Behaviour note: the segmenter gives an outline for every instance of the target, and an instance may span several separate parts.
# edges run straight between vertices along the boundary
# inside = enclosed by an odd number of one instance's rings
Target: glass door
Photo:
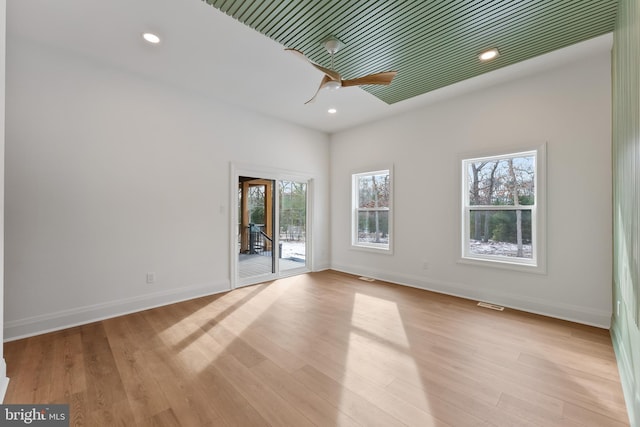
[[[231,173],[233,188],[231,195],[231,255],[231,287],[244,286],[269,281],[281,277],[304,273],[311,269],[310,250],[311,229],[309,207],[309,195],[312,179],[303,175],[292,175],[288,172],[266,168],[239,167],[231,164]]]
[[[276,253],[274,249],[275,227],[274,192],[275,180],[243,176],[238,177],[238,222],[237,226],[238,250],[238,260],[237,267],[239,284],[255,283],[261,280],[269,280],[276,272]]]
[[[288,272],[306,267],[307,237],[307,182],[287,181],[283,180],[278,182],[279,230],[279,271],[284,272]]]

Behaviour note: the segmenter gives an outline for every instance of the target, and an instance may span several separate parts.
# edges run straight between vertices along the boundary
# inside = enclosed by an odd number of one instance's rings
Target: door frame
[[[313,270],[312,242],[313,238],[313,189],[314,177],[307,173],[236,162],[230,162],[230,193],[229,197],[230,215],[229,231],[230,277],[230,289],[284,277],[302,274]],[[238,255],[240,249],[238,245],[238,184],[240,176],[247,176],[275,181],[273,194],[274,210],[274,218],[273,255],[275,259],[275,273],[257,276],[243,280],[239,280],[238,269]],[[301,268],[288,270],[284,273],[279,270],[279,260],[278,245],[280,237],[279,198],[278,186],[280,181],[290,181],[303,182],[307,183],[306,204],[305,265]]]

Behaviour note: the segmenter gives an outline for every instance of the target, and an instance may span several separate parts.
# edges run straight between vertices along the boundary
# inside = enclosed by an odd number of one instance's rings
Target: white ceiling
[[[219,101],[328,133],[332,133],[429,104],[442,99],[548,69],[591,55],[609,51],[612,44],[611,34],[603,36],[404,101],[389,105],[357,87],[343,88],[334,92],[322,91],[314,104],[303,105],[314,93],[322,77],[321,73],[295,56],[284,51],[284,47],[238,22],[200,0],[12,0],[7,3],[7,44],[10,53],[12,39],[19,37],[75,53],[151,80],[155,80],[204,95]],[[156,32],[163,41],[155,46],[142,41],[141,34],[146,31]],[[332,116],[326,112],[329,107],[337,107],[338,113]]]

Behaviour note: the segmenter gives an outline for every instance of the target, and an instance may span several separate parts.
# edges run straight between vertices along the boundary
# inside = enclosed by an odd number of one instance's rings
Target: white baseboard
[[[610,328],[611,312],[597,310],[590,308],[525,296],[482,289],[478,287],[459,283],[434,280],[418,276],[373,270],[369,267],[359,266],[332,265],[332,269],[355,275],[362,275],[389,282],[468,299],[488,302],[519,310],[606,329]]]
[[[315,272],[324,271],[329,269],[332,267],[327,263],[320,263],[314,265],[312,271]]]
[[[230,291],[230,284],[227,280],[223,282],[199,284],[190,286],[142,295],[135,297],[86,306],[15,320],[4,321],[4,341],[6,342],[89,323],[135,312],[170,304],[195,298]]]

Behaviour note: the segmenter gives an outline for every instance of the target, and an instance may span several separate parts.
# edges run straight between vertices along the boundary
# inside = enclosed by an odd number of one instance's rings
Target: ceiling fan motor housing
[[[336,90],[340,88],[342,84],[341,85],[341,81],[333,80],[331,80],[324,84],[324,87],[330,90]]]
[[[338,52],[339,50],[343,45],[341,41],[334,37],[331,37],[327,39],[323,42],[325,49],[332,55]]]

